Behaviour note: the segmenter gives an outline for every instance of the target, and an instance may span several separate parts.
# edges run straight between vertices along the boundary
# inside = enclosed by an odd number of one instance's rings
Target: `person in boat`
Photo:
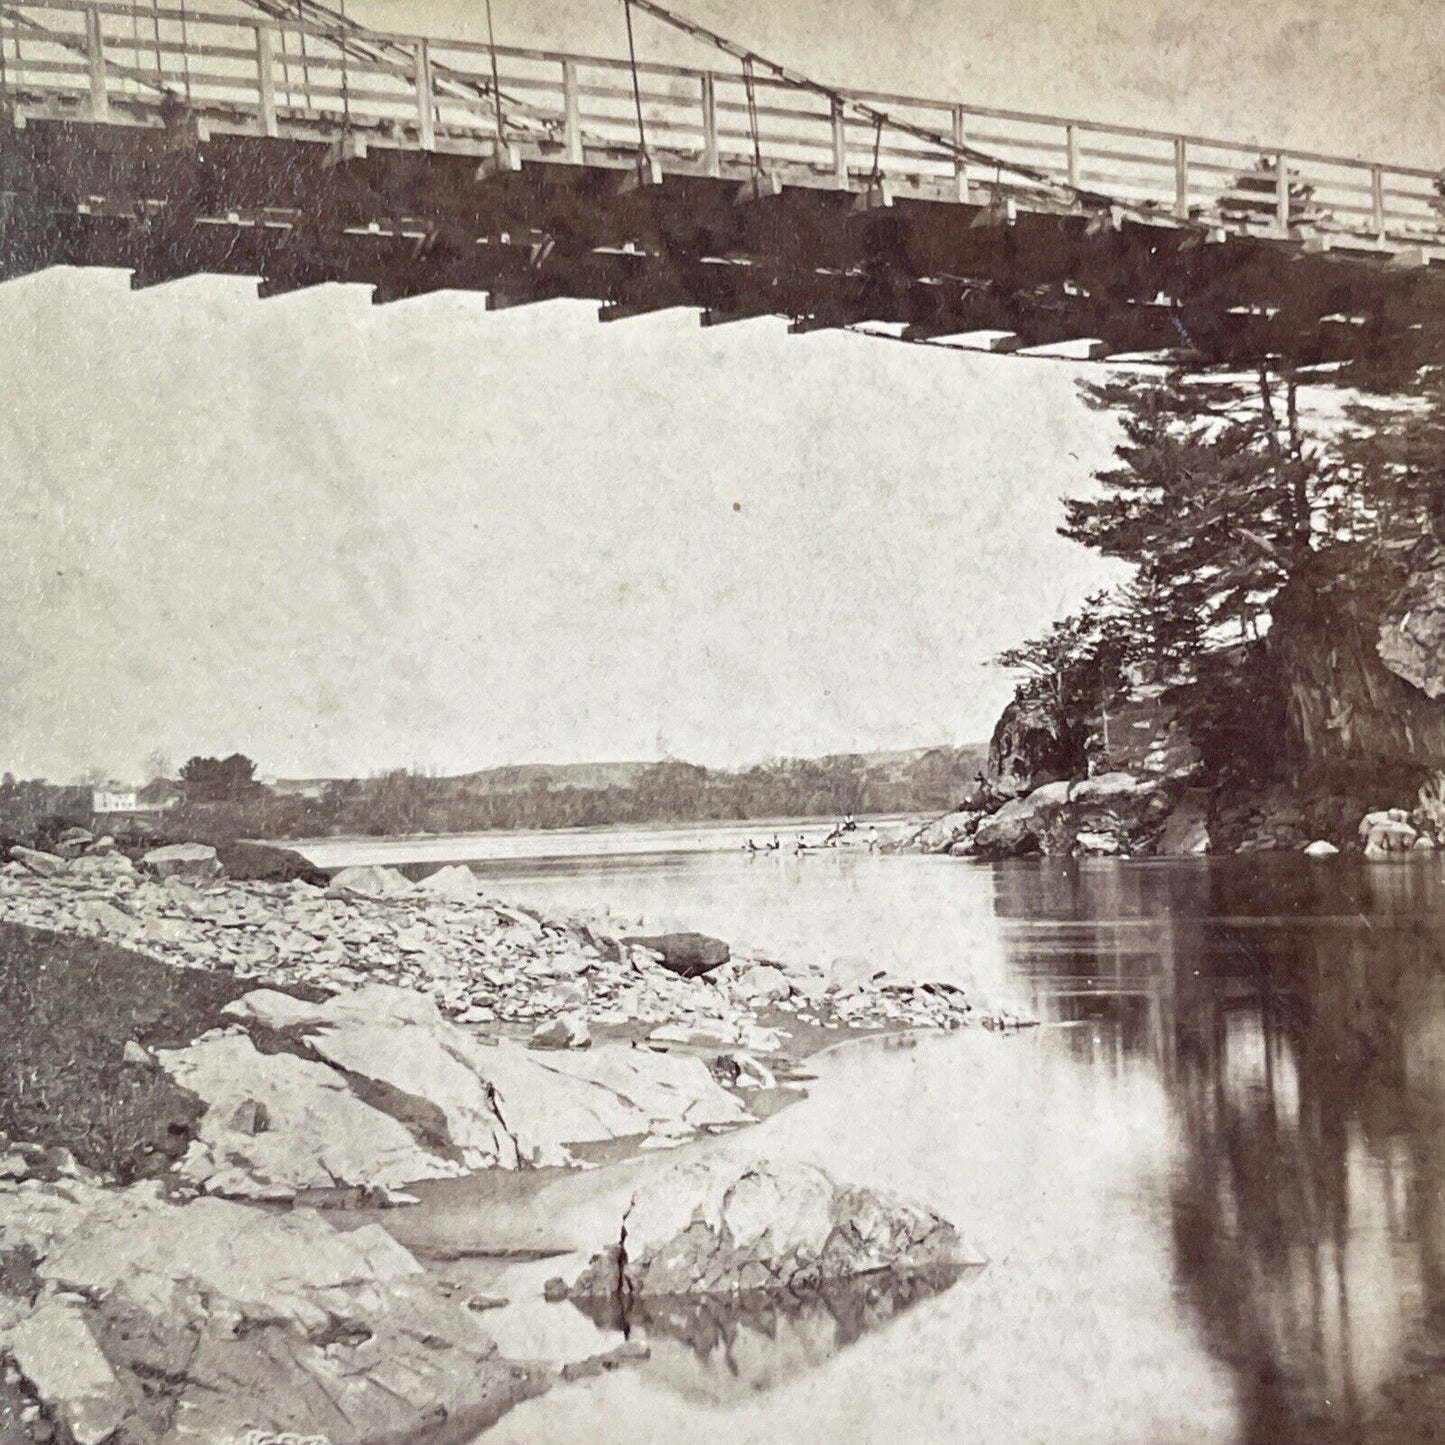
[[[803,834],[801,832],[798,836],[795,848],[795,852],[799,854],[806,852],[809,846]]]
[[[867,844],[870,852],[876,852],[879,846],[879,837],[876,825],[870,824],[867,835]]]
[[[777,834],[775,834],[770,844],[767,845],[767,851],[779,851],[781,847],[780,840]]]
[[[856,831],[857,827],[856,821],[853,815],[850,813],[845,816],[841,829],[844,833]]]
[[[750,836],[745,845],[745,851],[752,855],[761,851],[755,841]]]

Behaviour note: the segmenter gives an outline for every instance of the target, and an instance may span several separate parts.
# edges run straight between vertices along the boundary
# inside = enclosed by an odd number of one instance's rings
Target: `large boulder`
[[[1008,798],[1029,792],[1044,783],[1068,777],[1082,766],[1083,760],[1058,709],[1043,699],[1017,697],[1003,710],[990,741],[986,776],[989,788],[996,796]]]
[[[722,940],[697,932],[678,932],[658,935],[626,937],[622,942],[644,947],[660,955],[663,967],[683,977],[691,978],[705,974],[727,963],[730,957],[730,946]]]
[[[795,1161],[763,1161],[723,1152],[675,1168],[639,1187],[622,1218],[618,1243],[595,1256],[570,1289],[573,1296],[660,1296],[734,1293],[757,1290],[795,1290],[884,1270],[925,1270],[981,1263],[977,1253],[965,1245],[954,1226],[931,1209],[879,1190],[841,1184],[817,1166]]]
[[[192,843],[165,846],[149,850],[142,857],[142,864],[158,879],[178,878],[186,880],[205,881],[217,876],[221,870],[216,848],[207,845]]]
[[[328,875],[311,863],[298,851],[277,845],[238,841],[217,845],[218,860],[227,876],[237,881],[285,882],[300,880],[317,887],[325,887],[329,881]]]

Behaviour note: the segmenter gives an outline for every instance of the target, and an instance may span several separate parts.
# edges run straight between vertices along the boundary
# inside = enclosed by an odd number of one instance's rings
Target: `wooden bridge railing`
[[[18,117],[51,115],[123,123],[155,123],[163,90],[185,101],[212,129],[276,136],[332,136],[348,131],[377,143],[488,154],[500,139],[530,159],[622,166],[637,164],[639,146],[631,70],[622,60],[507,47],[495,51],[503,99],[500,120],[490,94],[492,54],[484,44],[185,9],[64,0],[20,5],[0,3],[0,103]],[[646,149],[662,169],[739,178],[761,168],[788,184],[859,189],[880,178],[894,195],[982,202],[1035,189],[1009,173],[1010,163],[1048,171],[1059,180],[1165,217],[1277,238],[1318,236],[1327,244],[1445,257],[1445,184],[1430,170],[956,103],[866,92],[840,92],[999,159],[983,167],[901,132],[875,129],[819,95],[759,75],[751,108],[742,75],[643,63],[638,69]]]

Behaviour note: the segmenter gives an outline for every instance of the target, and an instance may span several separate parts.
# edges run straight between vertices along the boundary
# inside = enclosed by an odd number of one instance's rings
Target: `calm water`
[[[1445,1439],[1445,895],[1438,859],[1383,866],[1286,858],[1124,864],[1027,862],[990,867],[917,857],[823,856],[751,860],[728,853],[489,863],[499,892],[560,907],[606,904],[660,922],[678,920],[783,953],[868,954],[901,969],[973,980],[982,993],[1032,1004],[1047,1026],[1023,1036],[953,1035],[902,1053],[869,1046],[823,1057],[811,1097],[744,1136],[747,1150],[812,1158],[846,1178],[894,1186],[941,1207],[990,1258],[983,1271],[927,1298],[892,1298],[880,1291],[804,1304],[770,1318],[670,1313],[637,1326],[654,1351],[645,1365],[562,1388],[517,1410],[486,1437],[489,1442],[927,1442],[1237,1442],[1242,1445]],[[514,1270],[496,1326],[505,1349],[589,1352],[621,1337],[567,1305],[541,1306],[535,1292],[557,1262]],[[570,1230],[579,1247],[601,1240],[637,1170],[596,1173]]]

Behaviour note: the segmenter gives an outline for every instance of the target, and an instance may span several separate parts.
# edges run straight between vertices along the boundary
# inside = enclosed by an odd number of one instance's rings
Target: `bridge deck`
[[[1313,361],[1382,345],[1439,303],[1437,273],[1445,268],[1445,187],[1433,171],[947,102],[846,90],[824,93],[765,76],[718,70],[639,64],[609,59],[497,46],[498,105],[492,91],[493,51],[482,45],[267,14],[63,0],[0,7],[0,187],[0,274],[59,264],[112,264],[133,269],[138,285],[210,269],[266,277],[263,295],[329,279],[373,284],[383,300],[451,285],[489,291],[493,305],[558,295],[596,296],[611,317],[673,304],[703,308],[705,321],[778,311],[805,327],[891,320],[923,338],[1002,330],[1020,346],[1088,338],[1100,349],[1185,349],[1223,360],[1270,350]],[[877,126],[868,107],[899,123]]]

